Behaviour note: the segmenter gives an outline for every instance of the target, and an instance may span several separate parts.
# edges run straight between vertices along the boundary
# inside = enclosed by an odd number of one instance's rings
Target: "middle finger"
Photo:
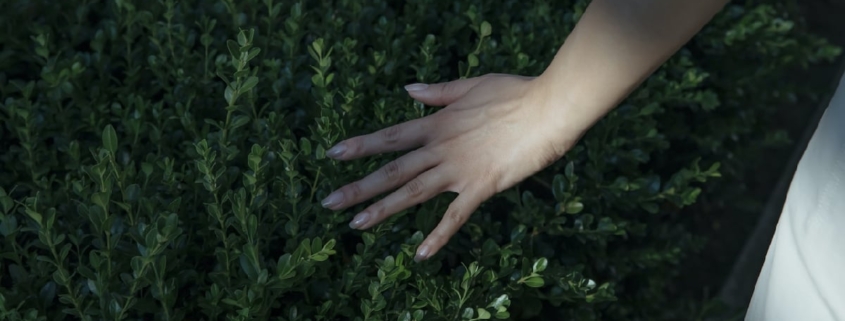
[[[379,169],[360,180],[346,185],[333,192],[321,202],[324,207],[334,210],[347,208],[400,186],[421,173],[435,166],[438,161],[437,155],[426,148],[422,148],[406,154],[386,164]]]

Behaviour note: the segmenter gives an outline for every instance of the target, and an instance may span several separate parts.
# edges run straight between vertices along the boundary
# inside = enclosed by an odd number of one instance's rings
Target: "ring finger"
[[[449,183],[448,179],[449,175],[444,171],[442,166],[438,166],[423,173],[411,180],[401,188],[392,193],[383,199],[369,206],[363,211],[355,216],[350,223],[350,228],[361,229],[365,229],[374,226],[394,214],[410,207],[424,202],[445,191]]]

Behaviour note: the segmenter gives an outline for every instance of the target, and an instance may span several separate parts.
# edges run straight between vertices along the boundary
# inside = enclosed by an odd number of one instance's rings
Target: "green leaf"
[[[35,221],[39,226],[42,225],[42,215],[39,213],[35,211],[30,209],[26,209],[25,211],[27,215]]]
[[[246,46],[248,41],[244,31],[242,31],[238,33],[237,38],[238,44],[241,46]]]
[[[561,201],[564,199],[566,190],[566,183],[565,179],[562,175],[558,174],[554,176],[552,184],[552,191],[553,195],[556,200]]]
[[[116,153],[118,147],[118,143],[117,136],[115,130],[112,125],[108,124],[104,129],[102,133],[102,142],[104,147],[112,154]]]
[[[475,67],[479,65],[479,61],[477,56],[474,54],[469,54],[468,59],[468,63],[470,67]]]
[[[546,258],[542,257],[535,261],[532,267],[532,269],[536,274],[545,270],[548,264],[548,260]]]
[[[237,115],[239,116],[235,116],[229,128],[233,130],[243,126],[249,123],[251,119],[250,118],[249,116],[243,115]]]
[[[486,310],[482,308],[477,308],[478,318],[478,319],[485,320],[489,319],[491,318],[491,314]]]
[[[249,50],[248,58],[246,59],[250,60],[254,59],[261,51],[261,49],[259,48],[253,48]]]
[[[236,59],[240,58],[239,57],[239,47],[237,42],[231,40],[227,40],[227,47],[231,56]]]
[[[462,315],[461,315],[463,319],[472,319],[474,316],[474,311],[472,308],[468,307],[466,307],[463,311]]]
[[[365,245],[370,246],[374,244],[375,242],[375,235],[371,233],[366,232],[362,234],[362,236]]]
[[[316,160],[320,160],[325,159],[326,155],[326,151],[322,144],[318,145],[317,144],[315,156]]]
[[[490,23],[486,21],[483,21],[481,25],[480,32],[481,30],[481,36],[484,37],[490,36],[492,33],[492,27]]]
[[[303,137],[300,140],[300,149],[304,155],[310,155],[312,150],[310,141],[307,138]]]
[[[141,192],[140,186],[137,184],[130,184],[126,189],[125,197],[125,201],[130,202],[134,202],[138,200],[140,196]]]
[[[653,203],[640,203],[640,206],[648,212],[652,214],[655,214],[659,212],[659,207],[657,204]]]
[[[524,283],[525,284],[530,287],[537,288],[541,287],[544,285],[544,281],[542,277],[536,276],[532,276],[525,280]]]
[[[252,76],[251,76],[242,84],[240,90],[239,88],[239,92],[244,93],[249,91],[257,85],[259,81],[258,77]]]
[[[409,311],[405,311],[405,312],[400,314],[398,320],[399,321],[412,321],[411,313]]]
[[[0,206],[2,206],[2,209],[4,213],[9,213],[13,207],[14,206],[14,202],[12,198],[4,195],[5,196],[0,196]]]
[[[597,228],[598,231],[607,232],[615,231],[617,230],[617,226],[613,223],[611,219],[607,217],[605,217],[600,219]]]
[[[18,226],[17,218],[11,215],[0,218],[0,235],[6,237],[12,234],[17,230]]]
[[[565,170],[565,176],[568,180],[573,181],[574,177],[575,179],[574,170],[574,162],[571,161],[566,165]]]
[[[566,212],[569,214],[575,214],[579,213],[583,210],[584,206],[581,202],[575,201],[571,201],[566,204]]]
[[[224,97],[226,101],[229,105],[234,105],[237,98],[234,90],[231,86],[227,86],[224,91]]]

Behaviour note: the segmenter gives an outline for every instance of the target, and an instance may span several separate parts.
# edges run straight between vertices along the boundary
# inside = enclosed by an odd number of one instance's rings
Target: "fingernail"
[[[324,208],[328,208],[339,204],[342,200],[343,196],[342,192],[338,191],[336,191],[327,196],[323,201],[322,199],[321,204]]]
[[[341,156],[346,150],[346,148],[345,144],[341,143],[329,149],[326,153],[327,156],[334,158]]]
[[[418,263],[422,261],[427,259],[430,254],[429,251],[430,251],[428,246],[426,245],[422,245],[424,246],[419,247],[416,254],[414,258],[414,261]]]
[[[430,85],[421,83],[416,83],[414,84],[410,84],[405,86],[406,91],[412,92],[413,91],[418,91],[426,89]]]
[[[364,224],[366,224],[369,219],[369,213],[365,212],[364,212],[357,214],[349,224],[350,228],[357,229],[361,228]]]

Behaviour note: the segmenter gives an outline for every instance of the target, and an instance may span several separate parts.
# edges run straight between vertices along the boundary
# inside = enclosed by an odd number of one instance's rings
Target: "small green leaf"
[[[370,246],[375,243],[375,235],[371,233],[366,232],[362,234],[362,236],[365,245]]]
[[[583,210],[584,206],[581,202],[575,201],[571,201],[566,204],[566,212],[569,214],[575,214],[579,213]]]
[[[40,225],[38,226],[42,225],[42,219],[43,219],[41,214],[35,211],[30,209],[26,209],[25,211],[28,216],[34,220]]]
[[[492,33],[492,27],[490,23],[486,21],[483,21],[481,25],[480,32],[481,30],[481,36],[484,37],[490,36]]]
[[[310,155],[312,150],[310,141],[307,138],[303,137],[300,140],[300,149],[304,155]]]
[[[235,102],[237,98],[233,89],[231,86],[227,86],[224,92],[224,97],[226,101],[229,105],[234,105]]]
[[[240,90],[239,88],[239,92],[244,93],[249,91],[257,85],[259,81],[258,77],[252,76],[251,76],[242,84]]]
[[[565,179],[562,175],[558,174],[554,176],[552,184],[552,189],[553,195],[557,201],[561,201],[564,199],[566,188],[566,183]]]
[[[227,46],[232,58],[233,56],[236,60],[239,56],[239,47],[237,42],[231,40],[227,40]]]
[[[600,219],[597,228],[598,231],[607,232],[617,231],[617,226],[613,223],[611,219],[607,217],[605,217]]]
[[[524,282],[527,286],[531,287],[536,288],[542,287],[544,285],[544,281],[542,277],[536,276],[532,276],[525,280]]]
[[[102,138],[103,144],[106,149],[113,154],[117,151],[118,144],[117,137],[115,130],[112,125],[108,124],[104,129],[102,134]]]
[[[17,217],[9,215],[11,216],[5,216],[4,218],[0,218],[0,235],[5,237],[10,235],[16,231],[18,227]]]
[[[126,201],[131,202],[137,201],[139,199],[141,192],[140,186],[137,184],[131,184],[126,188],[125,199]]]
[[[0,206],[2,206],[2,209],[4,213],[8,213],[12,209],[14,205],[14,201],[13,200],[10,196],[7,196],[3,195],[5,196],[0,196]]]
[[[486,310],[482,308],[478,308],[477,311],[478,315],[478,319],[485,320],[489,319],[491,318],[491,314]]]
[[[475,67],[479,65],[479,61],[477,55],[473,54],[469,54],[468,59],[468,63],[470,67]]]
[[[319,160],[324,159],[326,155],[325,152],[326,152],[325,149],[322,144],[318,145],[317,146],[315,156],[317,160]]]
[[[94,280],[90,279],[87,280],[87,285],[90,292],[92,292],[95,296],[99,296],[99,294],[98,289]]]
[[[248,41],[244,31],[241,31],[237,36],[237,40],[239,45],[242,46],[246,46]]]
[[[536,274],[545,270],[548,264],[548,260],[546,258],[542,257],[541,257],[534,262],[532,269]]]
[[[231,125],[230,124],[230,129],[236,129],[243,126],[244,125],[248,124],[250,121],[250,117],[243,115],[239,115],[235,117],[234,118]]]
[[[254,59],[261,51],[260,48],[253,48],[251,49],[250,50],[247,59],[250,60]]]
[[[405,311],[404,313],[401,313],[398,319],[398,321],[412,321],[411,314],[409,311]]]
[[[464,319],[472,319],[474,316],[474,311],[472,308],[468,307],[467,307],[463,310],[462,317]]]

